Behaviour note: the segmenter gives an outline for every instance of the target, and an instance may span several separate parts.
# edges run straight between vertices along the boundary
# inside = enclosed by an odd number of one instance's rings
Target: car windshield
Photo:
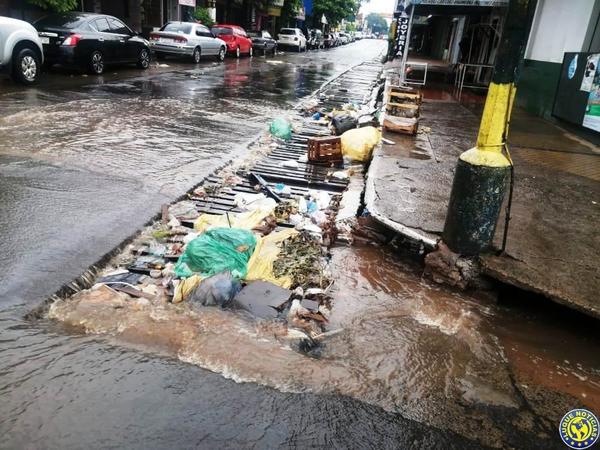
[[[162,31],[181,34],[189,34],[191,31],[192,25],[190,24],[178,23],[168,23],[162,27],[160,31]]]
[[[289,29],[283,28],[285,29],[281,29],[279,34],[286,35],[293,35],[295,34],[295,30],[293,29]]]
[[[213,34],[218,35],[231,35],[233,34],[233,30],[231,28],[221,27],[213,27],[211,30]]]
[[[39,28],[54,27],[61,28],[74,29],[79,27],[85,22],[86,18],[85,16],[80,16],[72,14],[56,14],[44,17],[34,23],[34,27]]]

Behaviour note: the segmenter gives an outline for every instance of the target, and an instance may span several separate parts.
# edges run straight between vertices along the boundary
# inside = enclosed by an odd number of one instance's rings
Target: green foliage
[[[284,4],[281,10],[281,22],[283,27],[295,26],[295,18],[298,14],[298,12],[303,5],[303,0],[285,0]]]
[[[329,25],[334,27],[339,24],[341,20],[353,16],[357,13],[360,6],[360,0],[314,0],[313,7],[313,14],[314,20],[320,22],[322,15],[324,14],[328,21]]]
[[[379,14],[375,13],[370,13],[366,18],[366,22],[373,33],[379,32],[380,33],[387,33],[388,29],[388,25],[386,20]]]
[[[208,27],[212,27],[215,23],[211,18],[209,14],[208,8],[201,7],[197,7],[194,11],[193,15],[195,19],[204,25]]]
[[[74,9],[78,4],[78,0],[27,0],[32,4],[40,7],[44,9],[53,11],[58,12],[66,12]]]
[[[355,32],[356,30],[356,24],[354,23],[347,23],[346,26],[346,31],[351,32]]]

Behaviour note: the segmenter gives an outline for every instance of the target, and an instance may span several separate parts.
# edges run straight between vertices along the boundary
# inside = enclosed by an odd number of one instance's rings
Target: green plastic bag
[[[292,127],[290,123],[286,120],[282,118],[276,118],[271,122],[270,127],[270,133],[274,136],[278,138],[283,139],[287,141],[291,140],[292,136]]]
[[[175,274],[179,277],[186,278],[198,273],[203,277],[208,277],[228,270],[235,277],[241,279],[247,275],[247,264],[255,248],[257,242],[255,237],[251,231],[234,228],[215,228],[205,232],[188,244],[175,266]]]

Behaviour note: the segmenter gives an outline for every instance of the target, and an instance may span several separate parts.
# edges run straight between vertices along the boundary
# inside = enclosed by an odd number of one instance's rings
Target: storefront
[[[581,90],[583,70],[589,54],[600,53],[600,0],[575,0],[567,2],[560,0],[538,0],[534,18],[518,85],[516,103],[529,112],[547,118],[554,116],[583,126],[582,108],[587,105],[591,92]],[[568,76],[569,66],[576,68],[572,78]],[[572,64],[574,54],[582,54],[576,58],[576,63]],[[568,102],[574,103],[569,107]]]

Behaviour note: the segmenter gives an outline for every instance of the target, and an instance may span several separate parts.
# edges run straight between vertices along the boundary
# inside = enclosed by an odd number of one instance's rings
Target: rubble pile
[[[283,321],[287,327],[286,342],[295,342],[297,350],[307,350],[335,331],[328,328],[328,317],[331,305],[328,290],[332,283],[328,252],[338,233],[336,218],[342,197],[352,177],[362,166],[352,165],[354,160],[365,161],[380,137],[379,131],[370,125],[375,119],[373,106],[368,105],[378,73],[362,68],[360,89],[352,89],[353,95],[340,95],[339,80],[302,106],[296,114],[275,119],[270,126],[269,131],[254,143],[245,159],[212,175],[199,187],[189,192],[186,199],[162,208],[161,218],[143,230],[134,241],[102,270],[92,287],[51,305],[49,317],[64,316],[65,302],[113,302],[115,308],[155,308],[155,314],[176,315],[178,308],[217,307],[244,310],[257,319]],[[307,152],[309,139],[327,136],[341,134],[343,158],[336,161],[309,161]],[[349,71],[350,85],[355,73]]]

